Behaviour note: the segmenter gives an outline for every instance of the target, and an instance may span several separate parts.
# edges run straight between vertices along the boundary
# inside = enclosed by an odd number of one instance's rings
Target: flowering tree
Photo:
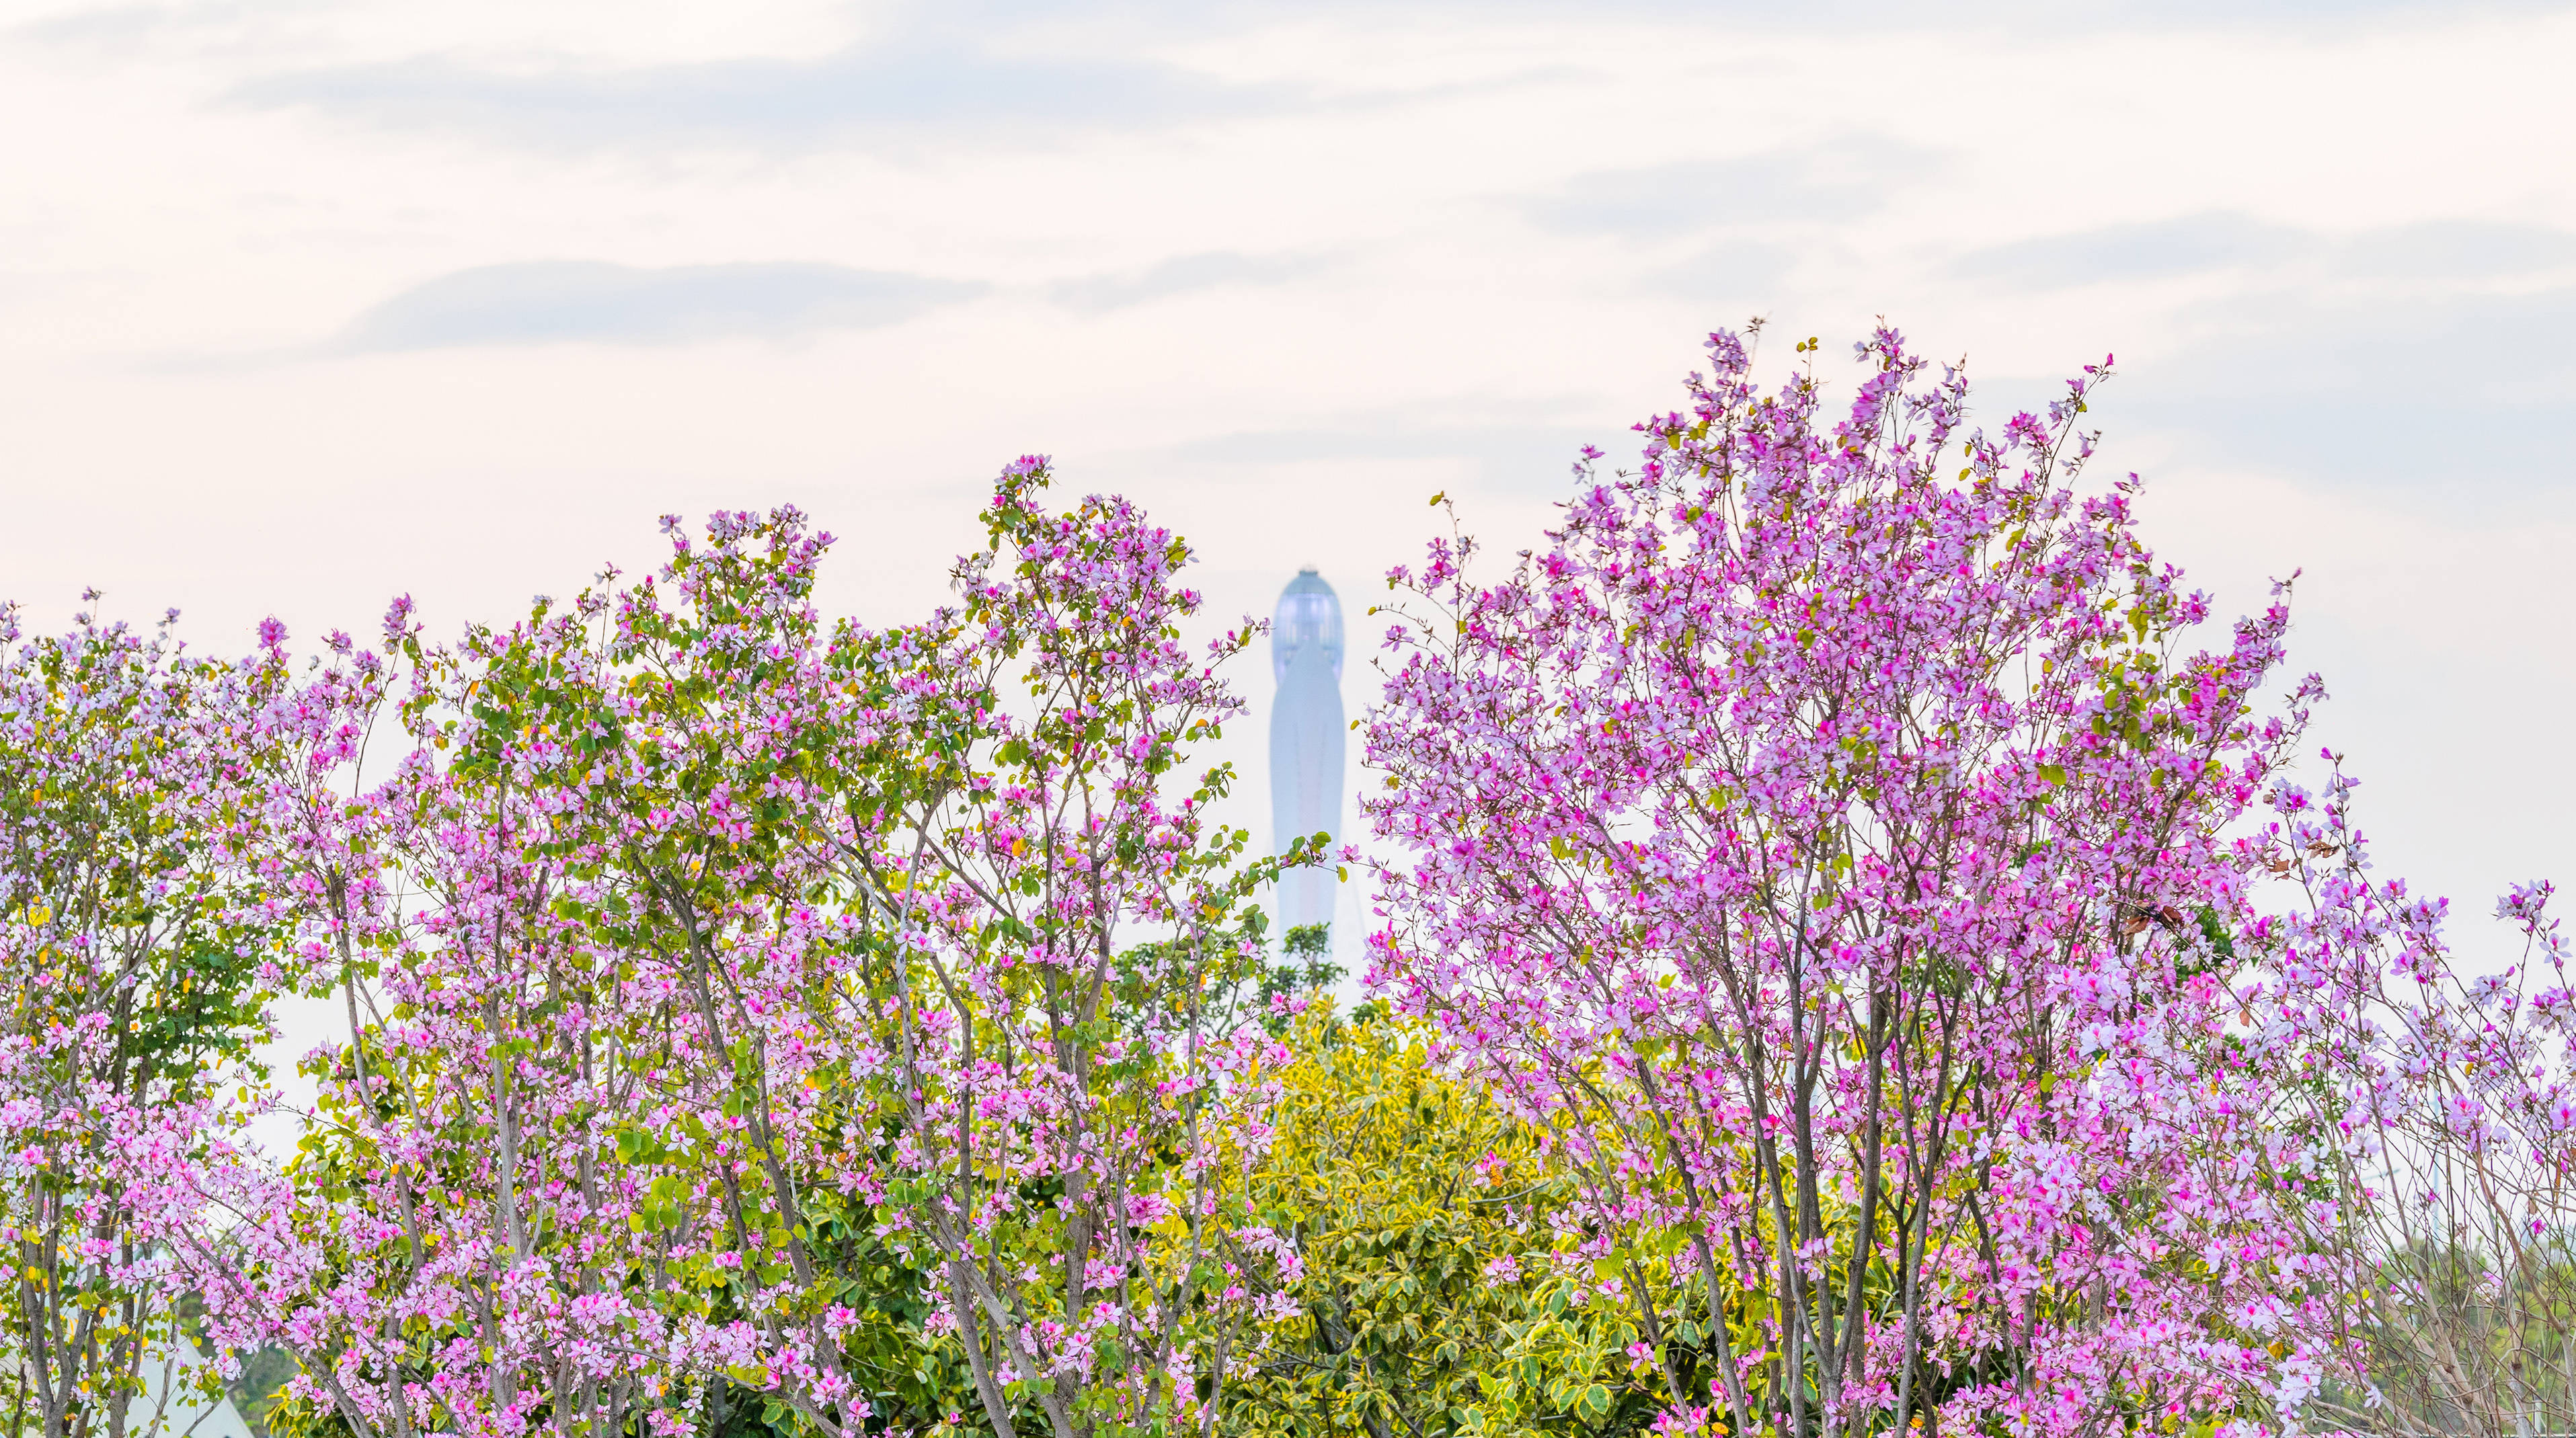
[[[699,1375],[715,1360],[706,1332],[704,1215],[674,1198],[669,1147],[701,1124],[693,1035],[671,1022],[670,975],[643,955],[601,942],[589,910],[610,898],[588,818],[547,768],[549,740],[508,694],[484,690],[468,717],[436,728],[458,751],[447,765],[414,762],[364,806],[377,895],[367,909],[325,913],[324,929],[362,938],[339,975],[361,1019],[345,1043],[307,1060],[322,1097],[286,1179],[292,1192],[236,1237],[259,1262],[248,1334],[297,1354],[305,1392],[359,1432],[620,1433],[661,1401],[674,1378]],[[539,623],[468,635],[463,651],[499,657],[543,647],[551,628]]]
[[[507,704],[479,704],[461,719],[434,714],[447,655],[424,655],[398,604],[388,634],[419,660],[393,775],[362,790],[359,765],[396,676],[335,634],[336,663],[272,724],[294,757],[235,835],[234,868],[258,883],[300,941],[278,945],[269,974],[342,999],[348,1039],[304,1060],[318,1092],[294,1160],[282,1172],[238,1149],[167,1171],[154,1217],[182,1278],[203,1292],[210,1335],[224,1350],[282,1347],[301,1368],[292,1390],[356,1433],[622,1431],[666,1371],[705,1362],[703,1350],[669,1338],[702,1308],[666,1234],[629,1224],[653,1173],[617,1141],[657,1099],[651,1083],[676,1049],[654,1028],[655,976],[590,942],[577,905],[597,884],[583,869],[579,812],[539,769],[544,742]],[[543,624],[471,634],[467,645],[507,651],[540,645]]]
[[[362,1432],[621,1433],[640,1417],[681,1432],[756,1397],[774,1422],[834,1434],[950,1420],[961,1397],[1000,1435],[1033,1420],[1072,1435],[1214,1422],[1213,1385],[1294,1257],[1246,1213],[1241,1176],[1261,1153],[1278,1046],[1236,1003],[1261,954],[1250,899],[1273,866],[1241,862],[1247,834],[1205,824],[1224,770],[1174,799],[1165,775],[1240,706],[1212,671],[1251,631],[1194,660],[1178,638],[1198,599],[1175,582],[1188,549],[1122,501],[1094,499],[1061,516],[1036,505],[1047,474],[1034,460],[1006,472],[988,516],[993,548],[959,566],[959,606],[897,631],[822,627],[809,596],[826,544],[796,513],[721,515],[654,578],[622,585],[612,573],[569,605],[444,647],[425,643],[398,605],[388,636],[414,675],[401,715],[415,752],[357,799],[316,799],[273,827],[268,867],[304,898],[304,968],[340,989],[352,1039],[310,1061],[325,1095],[294,1171],[203,1195],[236,1223],[192,1242],[226,1341],[288,1346],[306,1366],[299,1391]]]
[[[1588,454],[1559,528],[1492,584],[1470,579],[1471,541],[1435,542],[1421,571],[1397,570],[1396,665],[1366,738],[1387,787],[1365,803],[1378,834],[1408,856],[1380,874],[1391,925],[1375,938],[1372,984],[1436,1024],[1444,1054],[1485,1076],[1552,1137],[1585,1197],[1566,1218],[1559,1261],[1640,1328],[1632,1359],[1665,1381],[1671,1421],[1825,1433],[1990,1419],[2054,1434],[2292,1409],[2338,1355],[2334,1108],[2301,1087],[2302,1044],[2239,1018],[2282,985],[2249,945],[2248,853],[2222,840],[2293,744],[2304,688],[2286,721],[2258,720],[2248,700],[2278,664],[2287,612],[2277,604],[2211,653],[2182,645],[2207,608],[2134,534],[2130,484],[2079,494],[2090,368],[2049,413],[1960,441],[1967,385],[1955,369],[1936,378],[1885,329],[1857,349],[1866,371],[1847,414],[1829,425],[1812,367],[1765,395],[1737,335],[1713,335],[1687,411],[1648,420],[1642,467],[1599,479]]]
[[[263,625],[264,650],[237,664],[186,655],[166,622],[148,635],[83,614],[71,634],[22,639],[14,608],[0,611],[0,885],[0,987],[12,996],[0,1038],[0,1240],[9,1245],[9,1301],[0,1328],[14,1363],[20,1423],[55,1438],[152,1430],[163,1420],[189,1336],[160,1220],[176,1175],[231,1162],[261,1074],[251,1050],[268,1032],[263,1003],[282,973],[269,959],[288,910],[244,859],[244,840],[319,728],[328,729],[338,706],[329,682],[294,680],[274,624]]]
[[[781,860],[777,840],[813,815],[732,800],[763,785],[776,745],[733,742],[793,702],[810,658],[771,629],[745,638],[734,609],[807,584],[821,542],[788,534],[785,556],[747,557],[755,526],[720,520],[719,552],[744,561],[726,583],[704,583],[684,540],[671,570],[698,612],[663,614],[651,582],[620,591],[613,572],[561,610],[543,598],[519,625],[470,628],[456,645],[429,644],[398,602],[386,636],[413,676],[399,716],[413,750],[389,779],[351,801],[317,802],[277,836],[274,864],[307,900],[305,965],[341,990],[349,1040],[307,1060],[322,1092],[295,1165],[213,1197],[238,1223],[200,1246],[218,1329],[237,1344],[271,1343],[295,1353],[304,1370],[293,1391],[362,1433],[624,1434],[642,1421],[669,1432],[721,1421],[737,1391],[767,1392],[828,1431],[855,1430],[870,1406],[810,1340],[839,1284],[819,1280],[808,1251],[824,1218],[796,1201],[809,1187],[761,1098],[810,1074],[773,1069],[732,1023],[745,1011],[792,1026],[794,946],[767,926],[811,878]],[[688,622],[723,631],[699,646],[654,646],[651,637]]]
[[[1093,498],[1060,515],[1039,506],[1049,472],[1033,457],[1004,471],[986,516],[989,551],[958,566],[959,605],[919,630],[837,635],[825,684],[860,701],[844,732],[866,743],[837,775],[831,860],[859,918],[840,1024],[883,1126],[843,1151],[838,1183],[868,1196],[929,1268],[995,1434],[1008,1436],[1015,1402],[1033,1403],[1056,1436],[1214,1426],[1217,1383],[1255,1325],[1288,1311],[1272,1283],[1295,1270],[1294,1254],[1245,1205],[1245,1176],[1265,1148],[1282,1049],[1236,1002],[1261,975],[1260,920],[1244,908],[1277,864],[1244,861],[1247,831],[1210,828],[1205,808],[1232,780],[1220,767],[1176,799],[1165,777],[1242,707],[1214,669],[1250,641],[1250,626],[1221,636],[1202,660],[1181,647],[1180,628],[1200,599],[1177,582],[1189,549],[1122,500]]]
[[[2519,961],[2492,975],[2464,973],[2445,938],[2446,903],[2413,895],[2402,880],[2374,880],[2340,755],[2327,754],[2331,772],[2318,791],[2283,782],[2269,795],[2275,817],[2247,846],[2302,901],[2254,935],[2281,950],[2281,968],[2297,978],[2262,1015],[2267,1028],[2298,1032],[2319,1057],[2313,1070],[2332,1085],[2358,1140],[2343,1174],[2353,1242],[2377,1266],[2350,1319],[2370,1348],[2367,1380],[2337,1386],[2335,1415],[2367,1432],[2511,1434],[2576,1427],[2576,975],[2544,882],[2517,886],[2496,907],[2524,940]]]

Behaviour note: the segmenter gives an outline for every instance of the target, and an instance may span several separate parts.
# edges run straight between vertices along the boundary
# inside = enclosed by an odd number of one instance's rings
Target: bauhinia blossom
[[[2088,368],[2048,412],[1962,438],[1968,388],[1882,331],[1857,348],[1862,377],[1846,414],[1828,415],[1812,371],[1763,393],[1742,338],[1716,334],[1686,410],[1647,420],[1638,467],[1603,477],[1587,456],[1557,528],[1492,581],[1471,575],[1472,542],[1435,542],[1426,566],[1390,575],[1402,598],[1386,697],[1366,733],[1385,787],[1365,801],[1390,863],[1371,982],[1435,1024],[1445,1049],[1547,1129],[1586,1197],[1564,1220],[1561,1260],[1632,1319],[1678,1423],[1828,1433],[2001,1422],[2012,1433],[2083,1433],[2187,1419],[2280,1417],[2345,1356],[2332,1320],[2349,1282],[2332,1182],[2343,1139],[2296,1087],[2301,1051],[2239,1013],[2264,976],[2231,937],[2254,928],[2247,854],[2224,839],[2290,753],[2307,689],[2273,720],[2252,705],[2280,661],[2287,612],[2278,602],[2210,651],[2185,646],[2208,607],[2136,535],[2130,482],[2082,490],[2086,400],[2107,369]]]
[[[336,745],[348,698],[343,674],[296,675],[274,620],[262,626],[262,648],[239,662],[193,657],[174,640],[169,619],[148,634],[81,614],[67,635],[24,637],[13,608],[0,608],[0,990],[9,996],[0,1035],[0,1240],[11,1262],[0,1342],[11,1352],[23,1417],[48,1438],[150,1431],[162,1424],[194,1361],[166,1217],[199,1190],[194,1177],[244,1162],[239,1136],[267,1086],[253,1049],[270,1034],[264,1001],[285,975],[275,954],[294,924],[292,900],[255,861],[256,837],[273,802],[302,792],[313,753]]]
[[[1024,460],[996,486],[988,552],[960,563],[957,606],[896,631],[822,625],[808,597],[827,543],[794,512],[717,515],[701,548],[676,526],[670,564],[637,584],[610,574],[568,603],[437,646],[397,606],[387,637],[410,677],[385,778],[316,797],[271,828],[268,866],[298,896],[305,980],[340,996],[352,1036],[307,1061],[324,1097],[289,1170],[209,1173],[203,1203],[231,1226],[184,1244],[226,1343],[283,1345],[304,1363],[296,1392],[368,1434],[687,1431],[741,1402],[768,1403],[829,1435],[927,1421],[911,1376],[953,1362],[995,1433],[1034,1421],[1060,1437],[1214,1423],[1213,1382],[1274,1316],[1294,1252],[1245,1210],[1241,1178],[1265,1145],[1279,1046],[1237,1003],[1262,954],[1250,903],[1275,862],[1245,862],[1246,835],[1204,817],[1227,772],[1176,785],[1186,753],[1242,708],[1214,667],[1249,641],[1248,626],[1194,656],[1178,640],[1198,597],[1177,583],[1187,546],[1114,498],[1046,512],[1043,464]]]

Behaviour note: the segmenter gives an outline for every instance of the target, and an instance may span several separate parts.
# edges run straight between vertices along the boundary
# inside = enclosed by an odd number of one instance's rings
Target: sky
[[[40,624],[66,623],[86,585],[138,620],[177,605],[198,648],[241,651],[260,616],[368,635],[392,594],[413,594],[433,629],[507,617],[612,563],[651,566],[660,514],[795,503],[838,536],[826,606],[881,624],[935,605],[992,473],[1020,453],[1051,453],[1070,491],[1123,491],[1195,541],[1213,622],[1262,613],[1302,563],[1340,588],[1357,630],[1345,703],[1367,705],[1366,607],[1432,532],[1436,491],[1500,554],[1535,541],[1581,444],[1632,455],[1631,422],[1674,406],[1706,332],[1764,316],[1770,372],[1809,334],[1839,356],[1882,315],[1930,355],[1965,359],[1993,424],[2111,353],[2098,474],[2140,471],[2145,532],[2234,615],[2297,570],[2293,656],[2334,694],[2315,735],[2348,754],[2383,873],[2456,898],[2463,949],[2492,953],[2491,899],[2515,880],[2576,877],[2576,771],[2556,751],[2576,689],[2563,555],[2576,532],[2576,8],[2566,5],[1653,3],[825,3],[821,0],[0,1],[0,591]],[[1259,794],[1268,683],[1259,657],[1238,672],[1256,711],[1225,743]]]

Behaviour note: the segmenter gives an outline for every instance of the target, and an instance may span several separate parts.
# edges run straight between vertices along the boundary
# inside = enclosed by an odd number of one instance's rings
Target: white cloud
[[[979,284],[821,264],[737,263],[642,268],[591,261],[540,261],[477,266],[419,283],[367,309],[344,329],[335,348],[355,353],[482,345],[546,344],[573,341],[631,344],[671,344],[739,336],[781,337],[831,329],[866,329],[898,322],[979,292]]]
[[[1055,299],[1078,310],[1097,312],[1127,307],[1228,286],[1277,284],[1303,278],[1325,263],[1315,256],[1258,256],[1220,251],[1176,256],[1129,272],[1092,275],[1060,282],[1051,289]]]
[[[478,64],[435,53],[380,63],[302,69],[254,78],[230,92],[229,102],[252,109],[302,111],[330,121],[427,132],[451,131],[544,148],[665,150],[713,147],[796,150],[891,135],[918,146],[1001,129],[1022,133],[1169,123],[1209,114],[1275,107],[1283,97],[1261,89],[1219,85],[1168,64],[1114,57],[1009,54],[934,34],[900,36],[809,59],[752,58],[639,66]]]
[[[1640,168],[1600,170],[1578,175],[1547,193],[1522,201],[1522,209],[1542,228],[1577,234],[1610,234],[1644,241],[1725,229],[1771,229],[1787,224],[1851,221],[1880,211],[1902,188],[1936,170],[1940,157],[1883,136],[1846,135],[1821,143],[1803,144],[1727,158],[1688,160]]]

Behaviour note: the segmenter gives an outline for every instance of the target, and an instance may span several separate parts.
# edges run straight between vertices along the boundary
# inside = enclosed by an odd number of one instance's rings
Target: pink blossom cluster
[[[28,1423],[54,1435],[80,1427],[138,1431],[167,1420],[186,1393],[166,1377],[190,1358],[183,1269],[166,1223],[175,1190],[247,1161],[238,1136],[267,1095],[253,1049],[271,1034],[260,998],[282,979],[296,899],[260,861],[269,827],[293,811],[312,778],[346,759],[350,716],[369,680],[346,666],[299,674],[272,627],[256,653],[230,663],[189,655],[171,633],[175,612],[147,634],[82,613],[67,635],[27,637],[14,608],[0,606],[0,991],[10,995],[0,1041],[0,1221],[12,1268],[5,1334]]]
[[[159,773],[231,786],[185,797],[222,880],[252,897],[265,997],[294,987],[339,1009],[348,1033],[302,1060],[313,1093],[293,1157],[273,1165],[236,1141],[247,1114],[156,1095],[120,1108],[44,1081],[98,1024],[30,1034],[0,1055],[20,1164],[52,1164],[72,1123],[130,1214],[63,1222],[148,1236],[93,1261],[104,1283],[194,1287],[214,1349],[285,1348],[302,1366],[291,1396],[370,1435],[696,1432],[720,1402],[766,1402],[827,1435],[882,1428],[886,1374],[960,1360],[996,1434],[1036,1421],[1061,1437],[1212,1423],[1202,1382],[1260,1343],[1299,1259],[1246,1205],[1284,1055],[1237,982],[1262,955],[1254,897],[1276,866],[1205,816],[1228,773],[1181,779],[1186,754],[1243,709],[1216,671],[1254,632],[1248,624],[1197,655],[1179,637],[1199,598],[1179,582],[1188,547],[1115,498],[1049,511],[1043,459],[1006,469],[986,517],[991,546],[958,565],[955,606],[893,631],[822,622],[809,596],[828,543],[795,512],[720,514],[651,578],[606,575],[570,602],[439,645],[398,601],[379,658],[344,642],[290,684],[276,625],[259,709],[229,749],[173,754]],[[39,969],[77,960],[69,941],[11,937],[11,955]],[[245,1068],[235,1110],[286,1103]]]
[[[2295,685],[2279,718],[2256,707],[2282,662],[2287,592],[2211,650],[2187,646],[2209,605],[2137,537],[2133,480],[2085,487],[2087,401],[2108,365],[2087,368],[2048,411],[1970,434],[1964,373],[1930,367],[1885,328],[1857,348],[1864,375],[1845,412],[1827,413],[1811,363],[1770,392],[1752,382],[1746,336],[1714,334],[1687,409],[1644,422],[1641,463],[1604,477],[1588,452],[1557,527],[1490,581],[1471,575],[1472,539],[1438,540],[1420,569],[1398,568],[1385,702],[1368,721],[1369,817],[1388,846],[1370,983],[1437,1027],[1442,1059],[1492,1084],[1580,1178],[1584,1203],[1562,1216],[1561,1256],[1602,1306],[1697,1342],[1648,1344],[1675,1425],[1833,1433],[1918,1424],[2031,1434],[2090,1433],[2211,1419],[2296,1425],[2305,1398],[2357,1358],[2350,1303],[2367,1284],[2343,1179],[2375,1120],[2348,1102],[2367,997],[2334,985],[2358,932],[2328,891],[2296,924],[2262,911],[2257,890],[2309,837],[2235,838],[2284,787],[2315,681]]]

